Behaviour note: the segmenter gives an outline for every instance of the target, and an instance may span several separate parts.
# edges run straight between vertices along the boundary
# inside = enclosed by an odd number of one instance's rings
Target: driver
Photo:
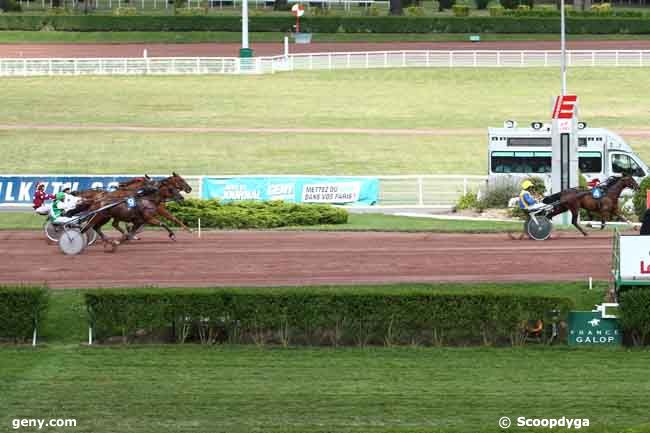
[[[55,195],[55,199],[52,205],[50,212],[52,219],[55,224],[63,224],[70,221],[75,218],[63,216],[64,213],[76,207],[76,197],[75,200],[68,200],[66,192],[59,192]]]
[[[537,209],[544,206],[544,204],[537,201],[534,196],[531,190],[533,183],[529,180],[524,180],[521,185],[522,189],[519,195],[519,202],[520,208],[528,211]]]

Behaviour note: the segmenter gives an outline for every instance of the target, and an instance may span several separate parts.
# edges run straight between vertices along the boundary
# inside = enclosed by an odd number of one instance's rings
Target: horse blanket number
[[[131,197],[129,198],[128,198],[126,202],[128,207],[129,208],[131,209],[136,207],[137,204],[135,198]]]
[[[602,198],[602,190],[599,188],[593,188],[592,191],[592,197],[597,200],[601,198]]]

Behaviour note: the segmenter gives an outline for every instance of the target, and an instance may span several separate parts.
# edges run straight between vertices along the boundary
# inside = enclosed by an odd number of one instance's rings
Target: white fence
[[[126,7],[135,8],[143,10],[174,9],[173,1],[169,0],[87,0],[87,4],[82,0],[60,0],[61,7],[82,10],[86,9],[105,10]],[[349,10],[353,7],[367,8],[373,5],[389,8],[389,0],[288,0],[289,3],[301,3],[306,4],[307,8],[316,7],[334,8],[339,7]],[[196,8],[221,9],[226,8],[241,8],[242,0],[187,0],[185,8]],[[23,10],[40,10],[54,7],[54,0],[17,0]],[[256,8],[273,7],[275,0],[248,0],[249,5]]]
[[[273,73],[281,71],[390,68],[467,67],[560,67],[560,51],[503,51],[483,50],[479,51],[386,51],[364,52],[291,54],[285,56],[245,58],[230,57],[190,58],[37,58],[10,58],[0,59],[0,76],[79,75],[148,75],[219,74],[250,74]],[[567,52],[567,66],[572,67],[650,67],[650,50],[576,50]]]

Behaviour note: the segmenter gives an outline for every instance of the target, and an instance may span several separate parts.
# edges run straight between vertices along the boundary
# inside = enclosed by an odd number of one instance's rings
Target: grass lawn
[[[9,430],[13,418],[76,418],[75,432],[157,433],[270,431],[275,432],[425,432],[498,432],[497,421],[501,416],[588,418],[591,426],[584,431],[613,432],[635,427],[635,431],[648,431],[650,380],[646,375],[650,352],[617,350],[571,350],[564,348],[483,349],[475,348],[439,349],[387,348],[361,349],[281,349],[246,347],[150,346],[89,348],[59,345],[42,348],[0,348],[0,424]]]
[[[257,76],[111,77],[44,77],[5,79],[0,114],[2,124],[129,125],[151,126],[220,127],[389,128],[484,128],[502,125],[504,120],[514,118],[524,124],[534,120],[548,120],[551,112],[551,96],[559,92],[559,78],[557,68],[539,69],[451,69],[441,68],[302,72]],[[568,70],[569,89],[581,97],[581,118],[591,125],[616,129],[647,126],[649,108],[645,102],[650,96],[650,87],[638,85],[647,78],[647,70],[639,68],[580,68]]]
[[[0,31],[0,44],[31,43],[217,43],[240,43],[242,37],[240,32],[209,32],[205,31],[183,32],[103,32],[29,31]],[[312,36],[312,42],[431,42],[468,41],[470,34],[460,33],[425,34],[417,33],[381,33],[375,34],[317,33]],[[559,40],[559,36],[554,34],[487,34],[480,34],[482,41],[541,40]],[[613,35],[568,35],[566,40],[642,40],[648,38],[644,35]],[[281,43],[285,35],[285,32],[250,32],[249,37],[250,43],[267,42]],[[477,49],[481,49],[481,45],[477,43]]]
[[[424,136],[353,134],[336,132],[305,134],[274,133],[122,132],[92,130],[24,130],[0,129],[0,146],[13,156],[0,160],[0,172],[103,173],[125,172],[130,173],[179,171],[186,174],[455,174],[486,174],[486,128],[514,118],[524,125],[533,120],[548,120],[551,96],[557,93],[558,82],[556,69],[410,69],[390,70],[285,73],[265,76],[132,77],[19,78],[6,80],[0,112],[1,124],[107,125],[203,127],[368,128],[386,129],[395,128],[471,128],[469,133],[459,130],[457,135]],[[650,111],[644,101],[650,98],[650,88],[637,85],[647,79],[644,69],[582,69],[569,70],[570,89],[581,96],[581,118],[591,125],[617,130],[646,126]],[[650,160],[650,140],[631,138],[631,145],[646,161]],[[297,97],[294,88],[307,89]],[[105,89],[121,89],[108,94]],[[41,157],[45,148],[49,158]],[[302,101],[296,109],[296,97]]]

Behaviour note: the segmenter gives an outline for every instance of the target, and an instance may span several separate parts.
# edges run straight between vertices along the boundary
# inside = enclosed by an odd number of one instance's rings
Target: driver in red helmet
[[[36,190],[33,199],[33,207],[36,213],[43,215],[47,215],[50,209],[51,205],[46,203],[47,200],[52,200],[56,198],[53,194],[49,194],[45,192],[45,183],[39,183],[36,188]]]

